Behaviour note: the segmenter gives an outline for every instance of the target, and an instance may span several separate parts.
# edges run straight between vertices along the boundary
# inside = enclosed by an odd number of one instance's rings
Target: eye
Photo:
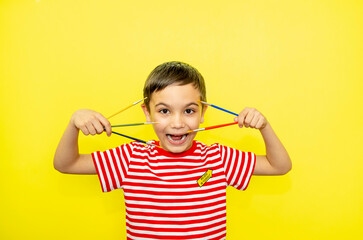
[[[185,112],[187,114],[191,114],[195,112],[193,109],[186,109]]]
[[[169,110],[167,109],[162,109],[158,111],[163,114],[168,114],[169,112]]]

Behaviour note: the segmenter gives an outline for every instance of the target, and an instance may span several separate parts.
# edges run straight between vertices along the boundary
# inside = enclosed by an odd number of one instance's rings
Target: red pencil
[[[218,125],[208,127],[192,130],[186,132],[189,133],[194,132],[207,130],[219,128],[232,125],[237,124],[239,123],[237,122],[232,122],[234,123],[230,123]]]

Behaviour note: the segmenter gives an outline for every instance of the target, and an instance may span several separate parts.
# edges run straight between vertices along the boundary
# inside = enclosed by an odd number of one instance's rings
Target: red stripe
[[[213,231],[208,232],[203,234],[187,235],[176,236],[172,235],[159,235],[147,234],[143,234],[132,232],[132,229],[130,230],[130,234],[135,237],[141,238],[160,239],[182,239],[191,238],[189,239],[198,238],[207,239],[209,236],[220,233],[226,230],[226,228],[225,226],[221,228]],[[222,235],[217,238],[217,239],[221,239],[225,238],[225,234]],[[127,222],[126,224],[127,226],[132,228],[133,226],[130,226]],[[186,231],[180,230],[180,232],[184,232]]]
[[[241,188],[243,187],[244,184],[245,186],[246,181],[250,180],[248,179],[248,175],[251,167],[252,159],[251,153],[248,153],[246,154],[248,157],[249,158],[244,160],[248,162],[247,163],[245,174],[244,174],[241,186]],[[243,189],[241,189],[241,190],[245,190]]]
[[[106,186],[105,185],[106,189],[104,189],[104,192],[108,192],[111,191],[111,190],[107,177],[105,169],[101,155],[101,152],[97,152],[98,159],[99,161],[99,165],[100,165],[103,178],[104,181]]]
[[[183,225],[196,224],[203,223],[207,220],[205,219],[196,219],[185,221],[177,221],[177,219],[163,220],[157,220],[141,219],[133,218],[132,216],[128,215],[126,215],[126,219],[127,219],[131,222],[139,223],[152,224],[161,224],[159,225],[166,224],[174,224]],[[226,217],[226,212],[224,212],[213,217],[209,217],[208,220],[208,221],[212,221]]]
[[[245,156],[245,153],[240,151],[236,150],[237,154],[236,160],[236,164],[235,173],[234,173],[236,176],[235,183],[234,181],[233,185],[237,185],[242,176],[241,177],[245,162],[244,160]],[[237,171],[237,165],[239,165],[238,173]],[[236,186],[237,188],[240,186]],[[242,183],[243,185],[243,180]]]
[[[198,143],[193,147],[193,153],[179,157],[173,157],[171,153],[160,158],[160,152],[146,147],[139,143],[132,142],[131,144],[126,144],[110,151],[110,157],[106,156],[108,152],[96,153],[99,159],[100,168],[96,170],[98,174],[105,176],[103,190],[110,191],[110,183],[116,188],[116,179],[119,179],[120,183],[124,189],[125,202],[128,222],[127,239],[143,237],[154,239],[178,239],[195,238],[208,239],[215,234],[222,233],[217,239],[225,238],[225,227],[226,207],[225,190],[227,185],[236,185],[241,180],[240,188],[249,181],[248,174],[254,167],[252,160],[253,155],[217,144],[210,146]],[[198,186],[197,181],[206,171],[213,164],[213,176],[202,187]],[[207,231],[220,225],[221,229],[201,234],[174,236],[178,232]],[[140,226],[134,224],[151,224],[157,228]],[[174,227],[170,228],[164,225],[176,225],[186,227],[181,229]],[[105,157],[107,164],[103,165],[101,154]],[[116,174],[113,174],[110,160],[114,165]],[[106,168],[110,171],[110,176],[107,180]],[[242,176],[243,165],[246,164],[245,172]],[[158,232],[166,234],[165,236],[157,236]],[[229,169],[231,172],[230,177],[226,179]],[[233,165],[232,163],[233,151],[235,153]],[[116,160],[116,154],[120,160],[118,164]],[[245,161],[248,155],[250,161]],[[208,226],[201,226],[204,222]],[[141,231],[151,232],[145,234]],[[184,220],[188,217],[192,220]],[[209,223],[217,220],[217,223]],[[235,176],[235,181],[231,182]],[[190,224],[197,225],[191,227]],[[120,164],[121,169],[117,168]],[[174,202],[172,207],[170,203]],[[159,218],[163,220],[154,220]],[[237,159],[241,156],[241,160]],[[133,232],[140,231],[140,233]]]
[[[149,228],[151,229],[155,232],[166,232],[170,234],[172,236],[173,233],[185,232],[202,231],[206,231],[206,230],[220,226],[226,223],[225,219],[218,221],[215,223],[213,223],[203,226],[190,227],[185,229],[181,228],[173,228],[165,227],[153,228],[155,227]],[[148,227],[138,226],[132,225],[132,223],[128,223],[128,226],[132,228],[134,230],[138,230],[142,231],[147,230],[151,231],[149,229]]]
[[[163,178],[161,178],[150,176],[140,176],[134,175],[132,174],[137,172],[135,172],[130,170],[129,173],[128,179],[124,183],[125,185],[136,186],[159,187],[166,188],[164,187],[172,188],[191,187],[195,187],[197,183],[196,182],[207,170],[208,169],[204,169],[203,171],[198,170],[196,176],[182,178],[172,179],[166,179],[169,177],[175,177],[175,175],[173,175],[163,176]],[[216,172],[218,173],[213,173],[212,178],[209,179],[206,184],[211,183],[215,184],[218,182],[224,182],[223,178],[217,180],[213,180],[219,177],[224,175],[224,173],[222,172]],[[137,171],[138,174],[147,174],[145,173],[153,174],[146,170],[144,171]],[[151,181],[156,181],[160,182],[164,181],[168,183],[163,184],[153,183],[148,183]],[[188,182],[189,181],[194,182],[191,184],[185,184],[181,185],[176,183],[184,182]],[[141,180],[145,182],[143,183],[135,182],[135,180]]]
[[[226,149],[225,154],[226,168],[225,170],[226,174],[226,180],[229,186],[230,184],[231,186],[231,181],[230,183],[231,178],[229,177],[228,179],[228,174],[229,174],[232,168],[231,164],[232,164],[230,159],[232,158],[233,154],[233,153],[232,149],[226,148],[224,149]]]
[[[96,157],[97,153],[95,152],[91,154],[92,156],[94,165],[96,169],[99,180],[101,184],[102,191],[105,192],[106,192],[102,183],[101,177],[100,174],[101,169],[98,168]]]
[[[113,161],[111,160],[113,159],[109,159],[109,157],[106,151],[104,152],[103,153],[105,158],[108,171],[111,179],[109,179],[110,183],[112,183],[112,185],[113,189],[117,189],[117,186],[114,173],[113,172],[110,161]],[[108,177],[107,174],[106,176]],[[110,157],[112,158],[112,156]]]
[[[244,181],[244,185],[246,181],[246,184],[244,188],[245,189],[240,189],[242,190],[246,190],[248,186],[252,175],[254,170],[255,164],[255,155],[253,153],[249,152],[248,154],[249,158],[249,162],[248,162],[249,164],[246,173]],[[251,173],[249,178],[248,175],[248,174],[251,169]]]
[[[127,188],[127,192],[129,193],[140,194],[148,194],[158,196],[190,196],[198,194],[199,195],[210,193],[210,192],[215,191],[224,190],[225,188],[225,186],[219,186],[214,188],[208,189],[203,189],[203,186],[197,193],[194,191],[176,192],[165,192],[149,190],[138,190],[130,188],[131,189]]]
[[[114,149],[112,149],[111,151],[110,149],[110,153],[112,160],[112,161],[116,174],[117,175],[113,177],[116,179],[117,179],[120,185],[118,186],[116,181],[115,184],[115,189],[116,189],[122,186],[122,179],[119,168],[118,169],[116,154],[115,156]],[[117,156],[118,158],[120,157],[118,156]]]
[[[231,171],[230,180],[230,185],[234,186],[236,183],[236,178],[233,183],[232,181],[234,179],[235,175],[239,174],[236,171],[238,167],[239,161],[239,151],[235,149],[233,149],[234,157],[235,158],[234,161]],[[232,163],[232,160],[231,161]]]
[[[194,201],[204,201],[221,197],[225,197],[226,193],[225,192],[223,193],[215,194],[215,195],[199,197],[190,199],[182,199],[174,198],[173,201],[175,203],[196,202]],[[125,202],[133,200],[134,201],[149,201],[157,203],[155,204],[162,203],[169,203],[170,201],[170,199],[159,199],[144,197],[140,197],[128,196],[126,193],[125,195]]]
[[[133,208],[137,208],[155,210],[173,211],[176,210],[191,210],[195,209],[212,207],[217,205],[225,203],[225,201],[224,200],[220,200],[214,202],[202,204],[199,205],[197,201],[196,203],[195,201],[196,205],[184,206],[172,206],[165,204],[167,205],[159,206],[161,205],[134,204],[126,203],[126,207]]]
[[[218,158],[211,160],[202,159],[204,160],[199,162],[194,162],[193,165],[182,165],[175,162],[173,165],[160,165],[162,164],[161,162],[157,162],[153,163],[153,165],[149,164],[152,163],[146,159],[142,159],[145,161],[134,161],[133,164],[134,165],[146,167],[150,168],[152,170],[167,170],[172,169],[172,170],[176,169],[181,170],[188,170],[193,171],[195,168],[200,167],[205,167],[205,162],[208,162],[208,164],[215,164],[219,162],[221,160]],[[173,163],[172,160],[171,163]]]
[[[153,217],[172,218],[189,218],[199,216],[210,215],[216,212],[223,211],[225,211],[225,206],[224,206],[210,210],[194,212],[186,213],[175,213],[171,212],[165,213],[156,213],[149,211],[151,212],[140,212],[127,209],[127,214],[130,215],[145,217]]]

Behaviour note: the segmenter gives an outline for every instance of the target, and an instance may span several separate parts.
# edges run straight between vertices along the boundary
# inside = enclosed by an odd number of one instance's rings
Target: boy
[[[197,132],[187,133],[187,131],[199,128],[199,124],[204,121],[204,115],[207,107],[202,105],[200,101],[206,101],[206,92],[203,77],[196,69],[187,64],[179,62],[167,62],[156,67],[147,78],[144,89],[144,97],[148,97],[141,106],[148,122],[159,122],[152,126],[160,141],[149,141],[157,146],[144,145],[138,142],[132,142],[107,151],[88,154],[78,154],[78,134],[80,129],[85,135],[100,134],[105,131],[111,136],[111,127],[109,121],[100,114],[91,110],[79,110],[74,113],[68,126],[61,139],[54,158],[54,166],[59,172],[78,174],[98,174],[104,192],[119,188],[123,189],[125,199],[127,239],[226,239],[226,187],[230,185],[241,190],[246,189],[252,174],[267,175],[286,174],[291,168],[291,161],[284,147],[275,134],[265,117],[255,109],[245,108],[234,120],[241,127],[252,127],[260,130],[266,146],[266,156],[257,156],[252,153],[244,152],[218,144],[209,146],[194,140]]]

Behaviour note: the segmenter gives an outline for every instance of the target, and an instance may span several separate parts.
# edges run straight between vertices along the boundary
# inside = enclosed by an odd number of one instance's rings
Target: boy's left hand
[[[236,123],[237,121],[240,128],[241,128],[244,126],[248,128],[250,127],[253,128],[261,130],[267,125],[267,121],[265,117],[257,110],[253,108],[248,108],[248,107],[243,110],[242,110],[237,118],[236,116],[234,120]]]

